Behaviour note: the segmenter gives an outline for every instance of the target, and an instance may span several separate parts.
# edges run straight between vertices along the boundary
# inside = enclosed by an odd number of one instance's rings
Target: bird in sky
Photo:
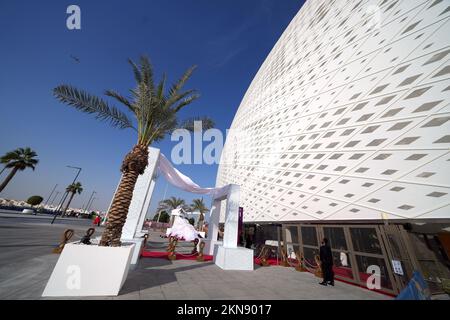
[[[80,63],[80,59],[72,55],[69,56],[77,63]]]

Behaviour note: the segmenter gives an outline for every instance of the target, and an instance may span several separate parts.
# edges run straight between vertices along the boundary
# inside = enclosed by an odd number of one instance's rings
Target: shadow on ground
[[[166,268],[170,266],[175,266],[170,260],[154,258],[142,258],[137,267],[129,273],[128,277],[119,295],[122,295],[151,288],[165,285],[166,284],[178,282],[177,273],[202,268],[214,264],[213,262],[200,262],[197,264],[185,266],[180,266],[173,268]],[[153,269],[158,269],[156,273]]]

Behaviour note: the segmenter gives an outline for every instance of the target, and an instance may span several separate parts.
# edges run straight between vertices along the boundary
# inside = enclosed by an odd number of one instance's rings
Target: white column
[[[155,183],[153,180],[154,173],[156,169],[159,156],[160,150],[155,148],[148,148],[149,154],[149,158],[148,165],[144,173],[138,177],[134,190],[126,221],[122,231],[122,240],[130,240],[134,238],[137,232],[140,232],[150,203]]]
[[[220,211],[221,207],[221,201],[219,200],[213,200],[213,204],[210,210],[209,218],[208,233],[207,239],[210,240],[217,241],[217,239],[219,228]]]
[[[144,224],[149,205],[150,205],[153,193],[156,183],[157,182],[153,179],[152,178],[151,182],[146,198],[145,203],[143,208],[144,208],[143,212],[140,216],[140,218],[138,222],[137,227],[135,234],[135,238],[143,235],[144,233],[141,232]]]
[[[238,227],[239,221],[238,222],[239,212],[240,189],[238,185],[230,185],[230,188],[227,197],[226,211],[225,222],[225,226],[223,242],[223,246],[226,248],[237,248]]]
[[[238,185],[230,185],[227,196],[227,201],[225,221],[225,231],[223,245],[217,246],[217,250],[214,254],[214,261],[216,265],[225,270],[254,270],[253,250],[245,248],[237,247],[237,242],[239,219],[239,207],[240,189]]]
[[[217,240],[219,228],[219,224],[221,205],[221,201],[219,200],[213,199],[212,205],[210,210],[208,222],[208,230],[207,239],[203,240],[205,243],[204,253],[208,255],[213,255],[215,246],[218,242]]]

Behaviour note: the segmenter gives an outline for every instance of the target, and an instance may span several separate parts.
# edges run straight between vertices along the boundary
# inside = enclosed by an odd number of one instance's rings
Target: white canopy
[[[223,187],[215,188],[203,188],[198,185],[192,181],[189,177],[185,175],[172,166],[171,162],[170,162],[161,152],[159,156],[158,167],[160,171],[167,180],[171,184],[185,191],[198,194],[204,194],[218,196],[222,195],[227,193],[229,187],[228,185]]]

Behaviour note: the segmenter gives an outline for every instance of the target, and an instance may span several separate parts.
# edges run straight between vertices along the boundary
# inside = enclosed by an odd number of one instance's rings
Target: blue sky
[[[119,130],[97,121],[92,117],[61,104],[52,96],[52,89],[59,84],[69,83],[101,96],[105,89],[114,89],[124,94],[134,86],[133,77],[126,58],[137,60],[142,53],[150,56],[157,75],[166,72],[170,81],[176,80],[190,65],[199,65],[187,87],[199,90],[201,98],[182,112],[181,118],[205,114],[215,120],[217,128],[225,131],[230,125],[241,100],[254,76],[279,37],[300,8],[303,1],[295,0],[220,0],[181,0],[159,1],[132,0],[124,1],[28,1],[0,1],[0,111],[0,154],[19,147],[29,146],[38,153],[40,162],[36,170],[20,172],[0,195],[5,198],[23,199],[38,193],[46,199],[55,184],[59,184],[57,190],[61,191],[73,178],[76,172],[64,166],[69,165],[83,167],[79,180],[85,188],[83,193],[74,199],[73,206],[81,207],[94,189],[98,194],[93,206],[101,211],[107,209],[120,176],[119,166],[124,156],[137,140],[132,130]],[[217,165],[181,165],[176,167],[202,186],[209,187],[215,184]],[[66,9],[71,3],[81,7],[81,30],[67,30],[66,25]],[[154,210],[157,203],[163,196],[166,183],[161,177],[157,184],[150,210]],[[166,195],[185,198],[188,202],[197,196],[169,187]],[[169,137],[155,146],[167,155],[175,144]],[[79,57],[80,64],[71,59],[71,55]]]

